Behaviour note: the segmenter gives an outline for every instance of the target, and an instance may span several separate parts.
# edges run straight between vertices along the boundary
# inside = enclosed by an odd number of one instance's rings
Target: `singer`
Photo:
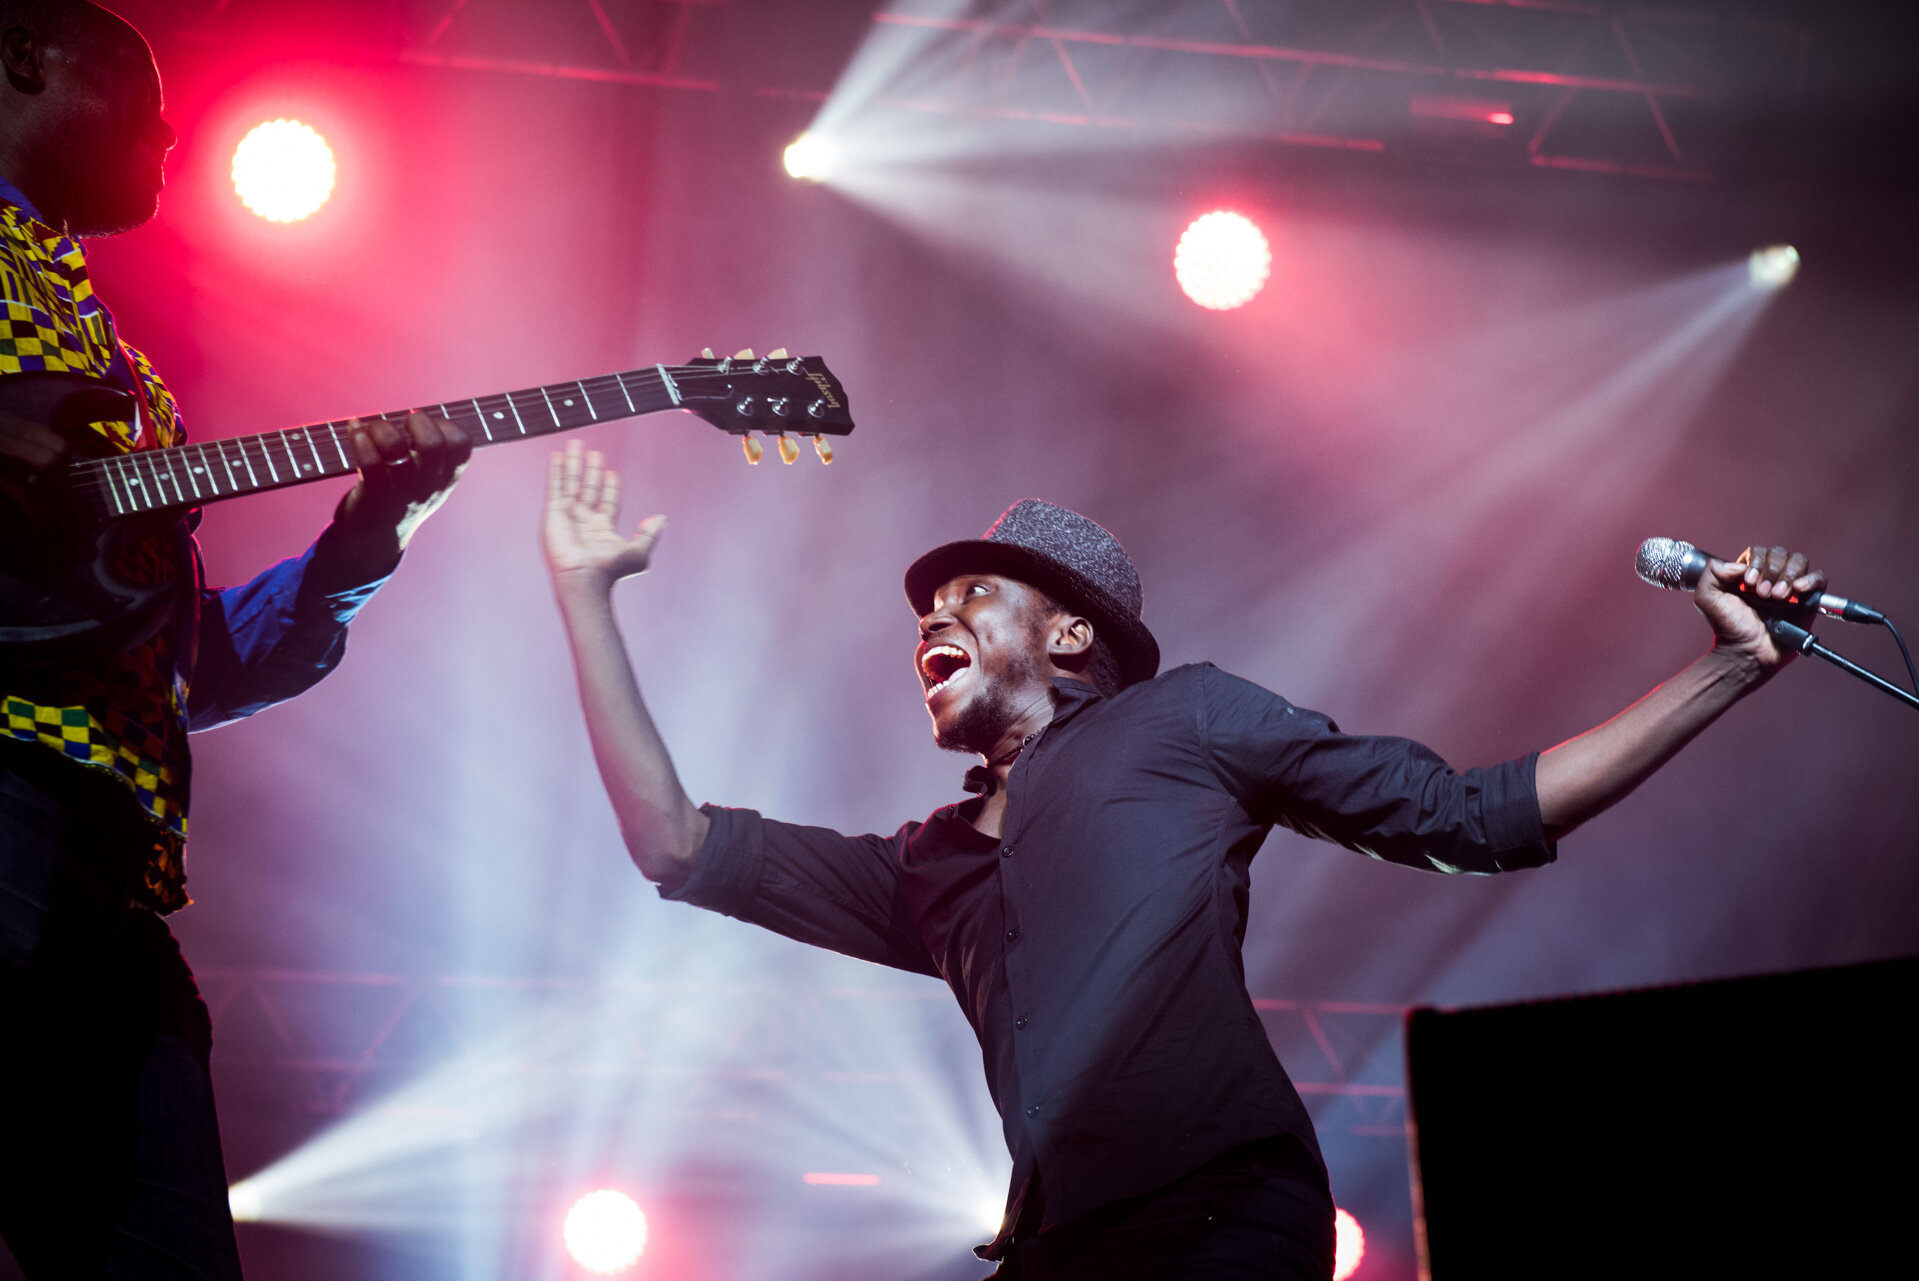
[[[850,836],[690,801],[646,709],[609,602],[615,581],[646,569],[665,522],[653,516],[628,540],[617,532],[618,477],[575,443],[553,460],[544,523],[545,552],[568,633],[593,749],[633,860],[667,898],[723,912],[810,944],[946,980],[976,1031],[1015,1167],[1002,1228],[978,1253],[1022,1281],[1328,1281],[1334,1268],[1334,1214],[1325,1169],[1305,1108],[1273,1053],[1245,989],[1241,956],[1250,861],[1275,823],[1404,865],[1442,872],[1502,872],[1553,862],[1558,840],[1627,794],[1725,710],[1788,663],[1736,587],[1765,602],[1803,598],[1826,583],[1799,553],[1755,547],[1739,565],[1714,560],[1694,591],[1715,643],[1696,663],[1602,726],[1540,754],[1461,772],[1408,739],[1343,735],[1331,720],[1203,663],[1161,671],[1134,564],[1112,534],[1085,516],[1033,499],[1014,504],[979,539],[945,544],[914,561],[904,579],[918,634],[913,657],[938,746],[980,758],[965,780],[972,797],[886,835]]]

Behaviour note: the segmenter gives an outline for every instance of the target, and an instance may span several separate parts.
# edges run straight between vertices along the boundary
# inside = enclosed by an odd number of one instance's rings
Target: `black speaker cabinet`
[[[1423,1277],[1436,1281],[1593,1277],[1794,1278],[1919,1276],[1919,1121],[1912,1067],[1919,1035],[1919,958],[1820,970],[1482,1008],[1412,1010],[1407,1043],[1414,1193]]]

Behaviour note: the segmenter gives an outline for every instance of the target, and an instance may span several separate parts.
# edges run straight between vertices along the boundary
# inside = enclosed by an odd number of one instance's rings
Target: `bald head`
[[[16,28],[32,33],[44,43],[70,47],[78,43],[130,36],[137,41],[141,39],[135,29],[114,13],[87,0],[0,0],[0,32]]]
[[[163,180],[162,162],[175,137],[161,116],[160,81],[150,50],[138,32],[117,15],[86,0],[0,0],[0,171],[31,200],[44,221],[83,236],[109,235],[141,224],[153,215]]]

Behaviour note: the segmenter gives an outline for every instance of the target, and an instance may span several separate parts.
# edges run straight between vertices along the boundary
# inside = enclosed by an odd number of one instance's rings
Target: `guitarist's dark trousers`
[[[208,1070],[211,1035],[209,1015],[169,929],[159,916],[130,902],[149,844],[133,798],[116,783],[32,745],[0,741],[0,1233],[31,1281],[104,1278],[240,1278]]]

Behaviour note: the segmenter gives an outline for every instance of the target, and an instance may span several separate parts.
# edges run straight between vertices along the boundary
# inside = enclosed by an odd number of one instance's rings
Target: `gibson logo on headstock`
[[[834,409],[842,408],[841,403],[835,395],[831,379],[825,374],[809,370],[806,375],[825,399],[828,406]]]

